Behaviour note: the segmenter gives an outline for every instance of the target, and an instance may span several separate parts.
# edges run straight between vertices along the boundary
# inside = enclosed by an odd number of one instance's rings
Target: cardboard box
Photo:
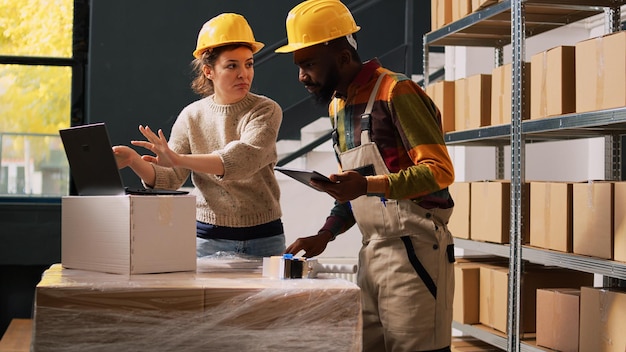
[[[498,0],[472,0],[472,7],[474,11],[480,10],[481,9],[492,5],[498,2]]]
[[[454,104],[455,94],[455,83],[452,81],[438,81],[426,87],[426,93],[431,98],[438,108],[441,114],[442,129],[444,133],[455,131],[455,108]]]
[[[537,289],[536,341],[537,345],[564,352],[577,352],[579,339],[580,289],[556,289]]]
[[[33,343],[33,351],[153,351],[157,352],[184,351],[272,351],[297,342],[298,346],[312,346],[321,351],[360,351],[362,346],[362,332],[360,290],[356,285],[346,280],[328,277],[315,279],[281,280],[263,278],[259,272],[242,272],[235,269],[230,272],[185,272],[126,276],[89,271],[63,269],[58,263],[46,271],[36,289]]]
[[[431,27],[433,31],[442,27],[452,22],[452,0],[431,0]]]
[[[455,129],[458,131],[480,128],[489,125],[491,121],[490,113],[491,87],[491,74],[479,74],[455,81]]]
[[[479,285],[480,263],[465,262],[467,263],[455,263],[455,286],[453,304],[453,320],[463,324],[475,324],[479,323]]]
[[[538,288],[574,288],[578,289],[582,286],[588,286],[593,284],[593,274],[580,272],[567,269],[526,264],[522,276],[522,282],[520,294],[521,300],[520,333],[531,333],[536,331],[536,296]],[[508,267],[492,265],[480,267],[480,301],[479,306],[481,323],[503,332],[507,332]]]
[[[449,186],[449,191],[455,204],[454,214],[450,218],[448,225],[449,230],[454,237],[469,239],[471,238],[470,226],[471,220],[470,212],[471,206],[471,194],[470,190],[471,182],[455,182]]]
[[[559,46],[546,51],[541,52],[532,56],[531,60],[530,81],[530,119],[537,119],[550,116],[561,115],[576,112],[575,46]]]
[[[580,351],[615,352],[621,352],[626,351],[626,319],[626,291],[623,289],[609,289],[603,288],[581,287],[581,294],[580,327]]]
[[[80,269],[122,274],[131,274],[188,271],[196,271],[196,240],[195,197],[187,195],[165,196],[143,196],[127,195],[125,196],[70,196],[62,198],[62,264],[65,268]]]
[[[490,125],[494,125],[510,124],[512,120],[512,95],[511,91],[512,85],[512,64],[506,64],[495,68],[492,72],[491,104],[490,111],[491,120]],[[530,103],[530,84],[531,78],[530,69],[531,63],[524,63],[526,80],[525,78],[522,83],[522,100],[523,104],[522,115],[522,120],[528,120],[530,115],[529,111]]]
[[[453,337],[451,344],[450,352],[501,352],[502,350],[497,347],[490,344],[481,340],[472,337],[463,336],[459,337]]]
[[[626,188],[626,182],[616,182],[614,185],[614,254],[613,259],[617,261],[626,262]]]
[[[613,221],[614,187],[614,183],[609,181],[593,181],[595,182],[573,183],[573,253],[608,259],[612,259],[613,255],[613,232],[614,228]]]
[[[603,103],[599,109],[606,109],[622,107],[626,107],[626,31],[622,31],[609,35],[605,36],[603,40],[602,53],[604,60],[604,67],[605,71],[604,82],[604,96]]]
[[[549,249],[564,252],[572,252],[573,233],[572,229],[573,225],[572,214],[573,205],[572,200],[573,187],[571,183],[561,182],[530,182],[530,245],[536,247]]]
[[[621,107],[626,106],[626,32],[621,31],[616,33],[579,42],[575,45],[576,59],[576,113]]]
[[[471,238],[474,240],[497,243],[509,243],[510,231],[510,181],[502,180],[494,181],[472,182],[471,187],[470,216],[471,220],[470,227]],[[522,198],[522,214],[528,214],[529,206],[529,183],[522,184],[522,191],[524,195]],[[522,243],[525,244],[529,242],[529,216],[522,216]]]
[[[501,331],[506,331],[507,319],[508,268],[504,263],[501,266],[495,266],[493,265],[480,267],[479,282],[479,319],[480,323],[490,327],[500,327]],[[504,307],[504,311],[497,310]],[[505,328],[502,330],[502,325]]]
[[[454,1],[452,4],[452,20],[453,22],[458,20],[468,15],[472,12],[472,0],[457,0],[459,1]]]
[[[490,256],[472,256],[468,257],[458,257],[454,265],[455,271],[455,286],[453,304],[453,320],[463,324],[476,324],[480,323],[479,314],[480,290],[480,267],[482,266],[495,264],[499,265],[506,266],[508,259],[500,257]]]

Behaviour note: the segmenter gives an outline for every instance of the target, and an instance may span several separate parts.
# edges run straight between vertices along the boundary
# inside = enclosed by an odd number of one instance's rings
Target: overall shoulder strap
[[[379,76],[372,91],[371,91],[369,99],[364,112],[361,116],[361,144],[368,143],[371,141],[370,135],[371,125],[371,113],[376,97],[378,91],[383,78],[387,74],[383,72]]]

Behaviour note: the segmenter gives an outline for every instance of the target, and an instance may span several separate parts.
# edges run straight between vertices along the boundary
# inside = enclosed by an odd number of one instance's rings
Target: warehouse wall
[[[291,54],[275,54],[273,50],[286,42],[285,21],[287,12],[301,0],[289,0],[271,1],[271,8],[258,1],[190,1],[154,0],[147,8],[143,3],[120,0],[92,0],[92,14],[87,93],[87,114],[89,122],[106,121],[113,143],[118,144],[141,138],[136,126],[144,124],[163,129],[168,136],[170,128],[181,109],[197,98],[189,89],[191,53],[195,47],[197,34],[203,23],[213,16],[226,11],[240,13],[246,17],[255,33],[256,38],[267,46],[255,56],[255,75],[252,90],[276,100],[284,109],[284,117],[278,139],[298,139],[300,128],[326,114],[326,108],[312,104],[308,93],[297,80],[297,68],[293,63]],[[356,21],[363,28],[358,32],[359,52],[364,60],[379,56],[386,67],[403,72],[405,64],[405,0],[344,1],[348,7],[354,8]],[[420,8],[415,2],[413,55],[416,74],[422,71],[422,36],[430,26],[429,2],[424,2]],[[124,170],[124,180],[128,185],[138,184],[137,177]]]

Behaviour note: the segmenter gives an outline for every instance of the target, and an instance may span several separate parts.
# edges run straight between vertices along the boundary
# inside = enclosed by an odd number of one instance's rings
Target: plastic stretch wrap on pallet
[[[285,348],[312,351],[361,351],[361,314],[360,291],[356,285],[343,279],[327,278],[292,280],[279,280],[263,277],[260,272],[260,262],[238,261],[223,262],[199,260],[197,272],[188,272],[141,275],[124,275],[65,269],[59,264],[53,265],[46,271],[37,287],[32,350],[37,351],[264,351],[281,350]]]

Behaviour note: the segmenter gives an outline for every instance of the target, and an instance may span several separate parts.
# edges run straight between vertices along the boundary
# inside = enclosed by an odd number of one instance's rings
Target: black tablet
[[[281,172],[290,177],[306,185],[319,191],[322,191],[310,185],[310,181],[312,180],[332,183],[332,181],[326,176],[316,171],[311,170],[291,168],[285,167],[280,167],[276,166],[274,169]]]

